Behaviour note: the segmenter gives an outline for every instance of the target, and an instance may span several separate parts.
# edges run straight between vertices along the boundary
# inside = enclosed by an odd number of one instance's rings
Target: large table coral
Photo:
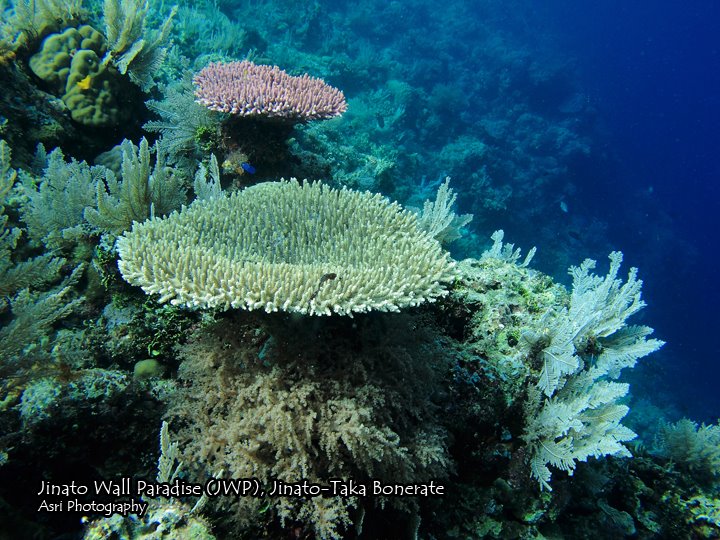
[[[435,239],[419,228],[415,215],[379,195],[348,190],[336,190],[322,184],[292,180],[260,184],[233,194],[196,202],[188,208],[163,219],[153,219],[138,225],[118,240],[119,267],[125,279],[132,284],[141,286],[146,293],[160,295],[160,300],[193,307],[297,312],[305,314],[349,314],[374,310],[391,311],[433,300],[446,292],[442,284],[452,279],[454,264]]]

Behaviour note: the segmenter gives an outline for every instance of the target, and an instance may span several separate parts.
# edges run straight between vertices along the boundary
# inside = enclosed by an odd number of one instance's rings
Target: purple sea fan
[[[277,66],[259,65],[245,60],[240,62],[222,63],[212,63],[203,69],[194,77],[195,93],[198,102],[212,110],[231,114],[236,116],[273,118],[296,122],[306,122],[311,120],[326,119],[342,115],[348,109],[343,92],[327,84],[323,80],[306,74],[299,77],[289,75]]]

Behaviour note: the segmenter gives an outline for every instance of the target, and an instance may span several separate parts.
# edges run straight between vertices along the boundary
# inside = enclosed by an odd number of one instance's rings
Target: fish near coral
[[[92,80],[90,75],[88,75],[83,79],[81,80],[76,83],[77,87],[81,90],[86,90],[90,89],[92,84]]]

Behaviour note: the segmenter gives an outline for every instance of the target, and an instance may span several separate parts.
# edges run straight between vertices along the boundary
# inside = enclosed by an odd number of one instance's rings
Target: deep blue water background
[[[598,110],[605,131],[598,142],[605,145],[608,158],[602,167],[583,179],[579,195],[609,223],[609,243],[624,252],[626,263],[639,267],[648,304],[641,322],[656,328],[656,336],[668,342],[661,352],[646,360],[642,371],[652,383],[643,390],[652,390],[655,402],[678,406],[678,412],[697,420],[717,422],[720,412],[720,321],[718,275],[720,259],[720,186],[720,39],[716,36],[720,25],[720,1],[577,2],[570,0],[540,2],[527,17],[543,25],[539,32],[558,42],[563,50],[576,58],[580,82]]]

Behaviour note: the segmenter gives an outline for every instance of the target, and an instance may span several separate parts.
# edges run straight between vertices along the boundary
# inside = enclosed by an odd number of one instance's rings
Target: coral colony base
[[[0,43],[0,434],[0,537],[153,539],[160,538],[372,538],[711,537],[720,533],[718,427],[685,420],[649,423],[651,405],[632,399],[626,375],[638,361],[663,346],[636,318],[644,304],[636,268],[621,276],[622,254],[611,252],[609,268],[596,274],[592,259],[571,267],[569,289],[531,267],[535,248],[526,255],[485,226],[493,214],[521,226],[545,212],[571,165],[589,152],[589,137],[576,130],[576,121],[543,108],[550,102],[576,119],[588,114],[560,82],[570,75],[527,59],[516,39],[499,31],[496,12],[455,27],[460,3],[451,2],[433,34],[416,31],[426,6],[418,1],[402,17],[397,3],[372,2],[337,12],[299,5],[261,9],[225,2],[182,3],[171,9],[146,0],[50,0],[4,4]],[[465,65],[443,57],[469,29],[477,42]],[[375,31],[386,52],[380,55],[357,37]],[[477,216],[456,213],[458,195]],[[448,250],[453,243],[470,256],[453,258]],[[419,51],[414,64],[400,62],[410,49]],[[346,95],[318,76],[346,88]]]

